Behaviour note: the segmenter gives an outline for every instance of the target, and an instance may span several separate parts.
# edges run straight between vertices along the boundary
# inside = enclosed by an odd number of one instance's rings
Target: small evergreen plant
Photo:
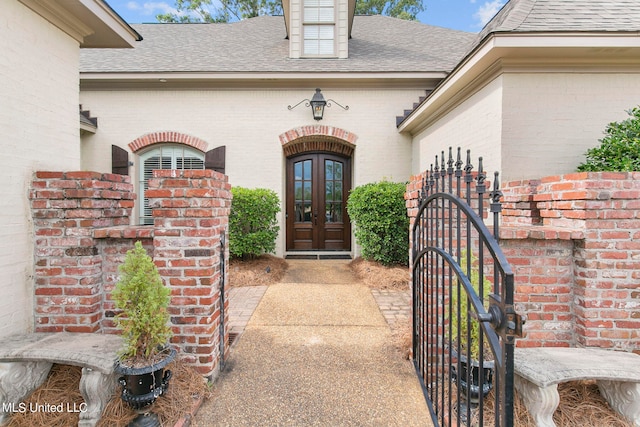
[[[409,243],[408,239],[409,231],[409,222],[404,197],[406,189],[406,183],[397,183],[385,181],[370,183],[357,187],[351,191],[347,204],[347,210],[350,217],[355,222],[355,235],[357,243],[361,246],[363,258],[379,262],[384,265],[399,264],[408,265]]]
[[[601,146],[590,149],[586,152],[586,161],[578,166],[578,171],[640,171],[640,107],[636,107],[626,112],[631,116],[624,121],[609,123],[605,130],[605,137],[600,140]]]
[[[165,286],[153,261],[141,244],[138,240],[133,249],[128,251],[124,263],[118,268],[121,276],[112,294],[116,307],[121,311],[116,317],[116,325],[121,329],[125,344],[124,348],[120,354],[121,360],[126,361],[151,360],[164,348],[172,334],[169,322],[168,306],[170,302],[170,289]]]
[[[231,191],[233,196],[229,220],[229,249],[232,257],[253,258],[265,253],[275,252],[275,243],[279,229],[276,216],[280,209],[280,200],[274,191],[262,188],[251,189],[240,187],[233,187]]]
[[[467,317],[470,309],[474,310],[461,284],[459,306],[458,303],[458,292],[454,285],[452,295],[450,295],[452,311],[449,315],[450,325],[450,336],[453,341],[459,343],[462,354],[466,356],[468,350],[472,360],[478,360],[480,355],[480,343],[481,325],[477,320],[471,320]],[[491,285],[489,281],[485,279],[483,283],[483,291],[481,296],[479,291],[480,275],[478,270],[472,267],[476,264],[477,258],[471,254],[471,266],[469,280],[475,292],[485,304],[490,293]],[[460,260],[460,266],[462,271],[467,275],[467,262],[468,254],[467,250],[462,250]],[[484,339],[485,355],[490,352],[487,340]],[[458,322],[458,311],[460,315],[460,322]]]

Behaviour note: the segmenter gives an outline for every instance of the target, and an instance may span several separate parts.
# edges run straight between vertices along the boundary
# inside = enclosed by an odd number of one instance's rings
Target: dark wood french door
[[[287,250],[351,250],[351,230],[346,208],[346,203],[351,186],[351,167],[349,158],[326,153],[307,153],[287,159],[286,229],[287,239]]]

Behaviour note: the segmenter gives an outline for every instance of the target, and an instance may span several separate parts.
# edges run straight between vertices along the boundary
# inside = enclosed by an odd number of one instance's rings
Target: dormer
[[[283,0],[283,9],[289,43],[289,56],[294,59],[305,58],[337,58],[344,59],[348,58],[348,42],[351,35],[356,0]]]

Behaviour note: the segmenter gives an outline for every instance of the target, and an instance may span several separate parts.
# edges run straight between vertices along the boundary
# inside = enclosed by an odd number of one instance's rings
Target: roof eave
[[[416,133],[425,127],[424,123],[432,116],[441,114],[443,110],[452,106],[451,98],[459,97],[471,87],[476,87],[481,84],[480,80],[485,79],[495,74],[496,66],[501,67],[505,60],[520,58],[524,62],[528,60],[532,66],[543,65],[546,61],[553,60],[558,64],[559,58],[569,64],[572,58],[562,58],[562,54],[568,51],[576,52],[576,56],[573,60],[577,64],[578,55],[590,56],[601,61],[635,63],[640,64],[640,31],[621,32],[585,32],[495,32],[486,36],[421,103],[397,125],[400,132]],[[609,56],[600,55],[607,50],[611,50]],[[620,55],[626,50],[623,57],[614,55]]]
[[[70,36],[77,40],[82,48],[131,48],[136,41],[142,40],[142,36],[138,33],[111,8],[108,4],[101,0],[72,0],[64,2],[60,2],[53,0],[19,0],[23,4]]]
[[[325,86],[342,87],[353,87],[355,83],[360,87],[411,87],[422,88],[426,86],[432,87],[447,75],[442,72],[263,72],[166,72],[138,73],[134,72],[104,73],[80,72],[80,90],[99,90],[105,88],[144,88],[169,89],[207,87],[267,87],[290,88]]]

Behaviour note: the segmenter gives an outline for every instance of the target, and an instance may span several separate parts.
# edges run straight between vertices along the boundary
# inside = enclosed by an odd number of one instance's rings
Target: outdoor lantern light
[[[316,88],[315,92],[311,99],[305,99],[301,101],[297,104],[293,106],[289,105],[287,109],[291,110],[295,108],[304,102],[307,107],[311,107],[314,120],[322,120],[325,106],[330,107],[332,102],[339,106],[344,110],[348,110],[350,108],[347,106],[343,106],[338,103],[334,100],[330,99],[326,101],[322,93],[320,88]]]
[[[310,102],[313,116],[314,120],[322,120],[325,106],[327,103],[324,98],[321,92],[321,89],[317,88],[316,87],[316,91],[312,98]]]

